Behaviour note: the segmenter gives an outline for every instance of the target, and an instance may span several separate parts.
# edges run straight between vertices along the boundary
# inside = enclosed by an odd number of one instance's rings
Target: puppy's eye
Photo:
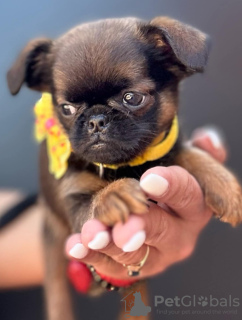
[[[74,106],[66,104],[65,104],[60,107],[62,107],[62,111],[65,116],[66,114],[66,116],[75,114],[76,110],[77,110]]]
[[[144,101],[146,96],[140,93],[128,92],[130,93],[125,93],[123,97],[123,103],[125,106],[136,107],[140,106]]]

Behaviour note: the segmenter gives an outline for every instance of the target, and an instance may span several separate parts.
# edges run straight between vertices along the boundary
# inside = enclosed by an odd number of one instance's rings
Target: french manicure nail
[[[134,235],[133,235],[131,239],[123,246],[122,250],[125,252],[130,252],[134,251],[138,249],[143,245],[146,238],[146,234],[143,230],[138,232]]]
[[[110,237],[109,232],[105,231],[101,231],[97,233],[93,240],[88,243],[88,247],[91,249],[96,250],[105,248],[108,245],[110,241]]]
[[[88,251],[88,249],[82,245],[84,244],[79,243],[75,244],[69,252],[69,255],[77,259],[81,259],[83,258],[87,255]]]
[[[210,129],[205,129],[205,133],[208,137],[209,135],[210,140],[213,145],[215,149],[219,149],[220,148],[222,144],[222,140],[220,134],[214,129],[208,128]]]
[[[154,174],[150,174],[145,177],[145,178],[141,180],[140,185],[143,190],[147,193],[156,196],[161,196],[168,188],[168,181],[164,178],[158,175]]]

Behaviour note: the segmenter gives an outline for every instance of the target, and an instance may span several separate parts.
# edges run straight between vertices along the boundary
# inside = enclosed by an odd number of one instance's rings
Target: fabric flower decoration
[[[54,175],[56,179],[61,178],[65,173],[68,167],[68,160],[70,156],[71,152],[71,145],[69,140],[57,118],[55,116],[53,108],[52,97],[49,93],[44,93],[41,98],[36,104],[34,108],[35,119],[35,128],[34,132],[35,138],[39,143],[46,139],[48,157],[49,159],[49,172]]]

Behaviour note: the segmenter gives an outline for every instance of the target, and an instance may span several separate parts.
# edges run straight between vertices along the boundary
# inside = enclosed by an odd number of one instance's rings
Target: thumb
[[[187,219],[195,219],[199,218],[198,213],[201,215],[206,207],[202,191],[196,179],[183,168],[176,166],[169,167],[155,167],[146,171],[141,178],[140,186],[147,194],[150,198],[158,202],[158,204],[164,204],[170,208],[181,217]]]

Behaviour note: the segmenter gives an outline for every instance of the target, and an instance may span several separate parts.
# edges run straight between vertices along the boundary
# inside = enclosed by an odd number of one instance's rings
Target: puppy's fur
[[[80,25],[65,34],[55,41],[48,39],[37,39],[30,42],[21,53],[8,74],[8,84],[12,94],[17,94],[24,82],[31,89],[52,93],[56,114],[70,139],[73,150],[67,171],[63,178],[56,180],[49,173],[45,142],[41,145],[40,168],[41,192],[46,210],[44,233],[46,260],[46,292],[49,320],[73,320],[68,292],[63,251],[64,242],[69,233],[80,232],[84,222],[90,217],[94,217],[111,226],[117,222],[126,220],[130,212],[141,214],[147,211],[146,198],[139,186],[139,178],[149,168],[159,165],[180,165],[189,171],[200,183],[207,203],[220,219],[235,225],[241,221],[242,213],[241,190],[239,184],[231,173],[207,154],[194,148],[183,148],[180,137],[169,154],[158,160],[134,167],[125,166],[116,170],[105,169],[103,178],[99,178],[98,169],[94,162],[113,164],[129,162],[147,148],[156,136],[163,131],[168,131],[178,108],[178,87],[181,80],[197,72],[202,72],[207,62],[209,47],[208,37],[198,30],[166,17],[158,17],[148,23],[134,18],[111,19]],[[123,95],[128,92],[140,93],[146,97],[142,106],[132,107],[123,104]],[[76,107],[76,113],[68,116],[63,114],[63,103]]]

